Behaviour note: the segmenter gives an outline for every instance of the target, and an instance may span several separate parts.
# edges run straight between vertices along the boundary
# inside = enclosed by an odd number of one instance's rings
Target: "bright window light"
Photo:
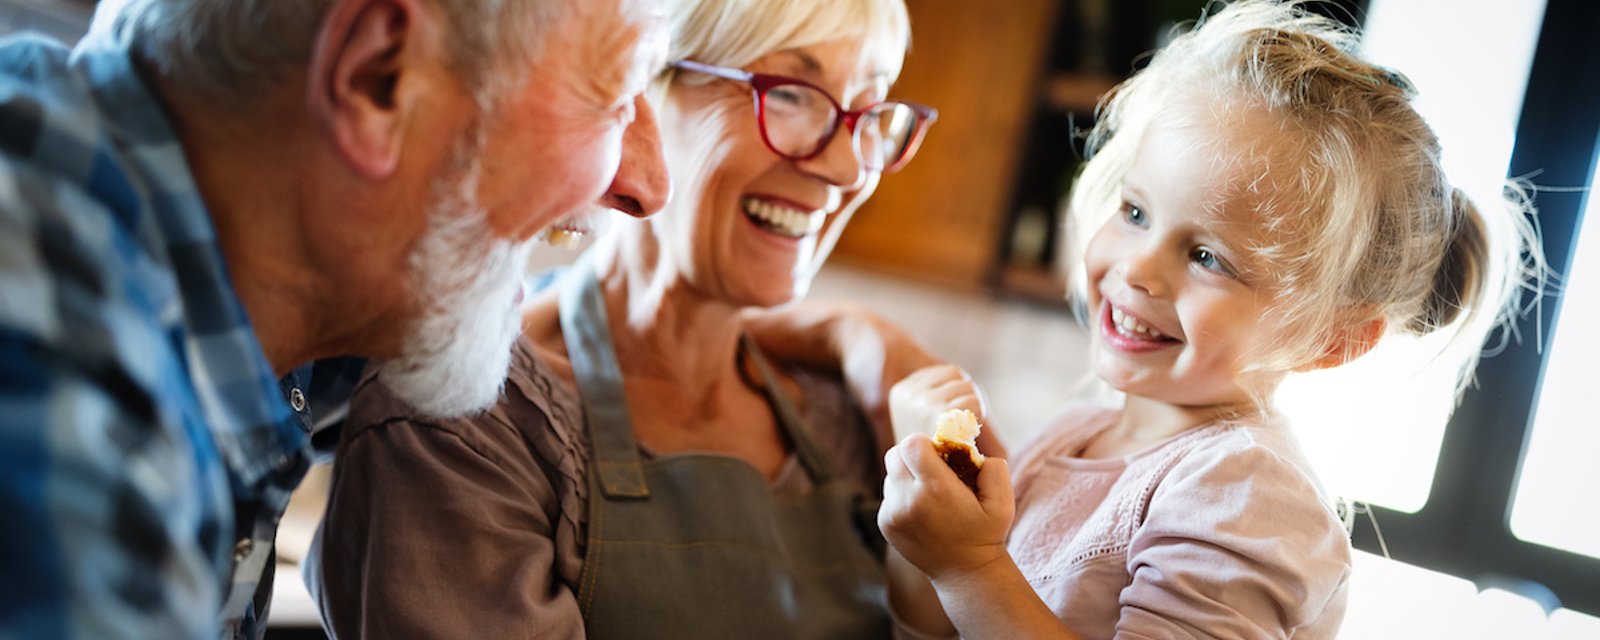
[[[1415,105],[1442,139],[1444,164],[1453,182],[1479,202],[1492,202],[1502,191],[1545,0],[1509,0],[1491,5],[1450,0],[1371,0],[1365,22],[1364,53],[1370,60],[1402,71],[1419,90]],[[1416,353],[1436,350],[1438,337],[1408,340],[1397,336],[1367,356],[1346,366],[1289,380],[1280,391],[1278,403],[1289,415],[1331,493],[1403,511],[1416,513],[1427,501],[1453,396],[1454,371],[1405,366],[1420,360]]]
[[[1520,471],[1511,517],[1512,532],[1524,540],[1600,558],[1600,509],[1594,508],[1593,488],[1600,487],[1600,436],[1589,395],[1595,392],[1593,367],[1600,358],[1600,338],[1594,331],[1600,324],[1600,198],[1589,195],[1570,272],[1567,278],[1540,390],[1531,440]],[[1600,185],[1600,170],[1589,182],[1591,188]]]
[[[1594,640],[1600,637],[1600,619],[1568,609],[1558,609],[1548,614],[1533,601],[1500,589],[1480,590],[1467,580],[1358,551],[1354,555],[1347,616],[1339,632],[1339,638],[1351,640],[1402,638],[1409,640],[1497,640],[1531,638],[1542,640]]]

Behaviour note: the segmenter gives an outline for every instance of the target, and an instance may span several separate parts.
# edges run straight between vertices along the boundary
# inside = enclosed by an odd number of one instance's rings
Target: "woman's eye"
[[[804,106],[810,102],[809,92],[798,86],[780,86],[771,88],[767,92],[767,99],[770,101],[776,101],[784,104],[798,106]]]

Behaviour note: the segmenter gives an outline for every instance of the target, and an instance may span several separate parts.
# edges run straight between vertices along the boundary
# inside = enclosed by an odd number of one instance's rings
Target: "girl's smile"
[[[1109,346],[1120,351],[1132,354],[1153,352],[1182,344],[1180,340],[1172,337],[1151,326],[1140,318],[1111,304],[1108,300],[1102,304],[1099,327],[1102,337]]]

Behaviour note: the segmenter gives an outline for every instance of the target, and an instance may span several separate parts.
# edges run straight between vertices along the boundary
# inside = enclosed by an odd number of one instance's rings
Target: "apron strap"
[[[608,498],[647,498],[649,493],[630,416],[620,370],[611,339],[604,299],[598,279],[590,260],[582,259],[573,265],[563,280],[559,308],[562,329],[593,447],[593,459],[602,492]]]
[[[747,332],[740,335],[740,351],[752,361],[762,378],[760,388],[774,411],[781,427],[794,446],[797,454],[817,486],[833,481],[835,473],[831,464],[807,434],[808,430],[795,407],[781,387],[771,366]]]

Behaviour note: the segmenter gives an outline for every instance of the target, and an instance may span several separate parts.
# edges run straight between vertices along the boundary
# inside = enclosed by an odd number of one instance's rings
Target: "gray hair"
[[[161,75],[187,89],[236,103],[248,101],[297,66],[308,63],[315,36],[334,0],[103,0],[91,25],[90,33],[107,36],[153,63]],[[571,13],[572,0],[430,0],[432,9],[441,13],[447,26],[446,45],[453,66],[484,107],[523,83],[548,30]]]

